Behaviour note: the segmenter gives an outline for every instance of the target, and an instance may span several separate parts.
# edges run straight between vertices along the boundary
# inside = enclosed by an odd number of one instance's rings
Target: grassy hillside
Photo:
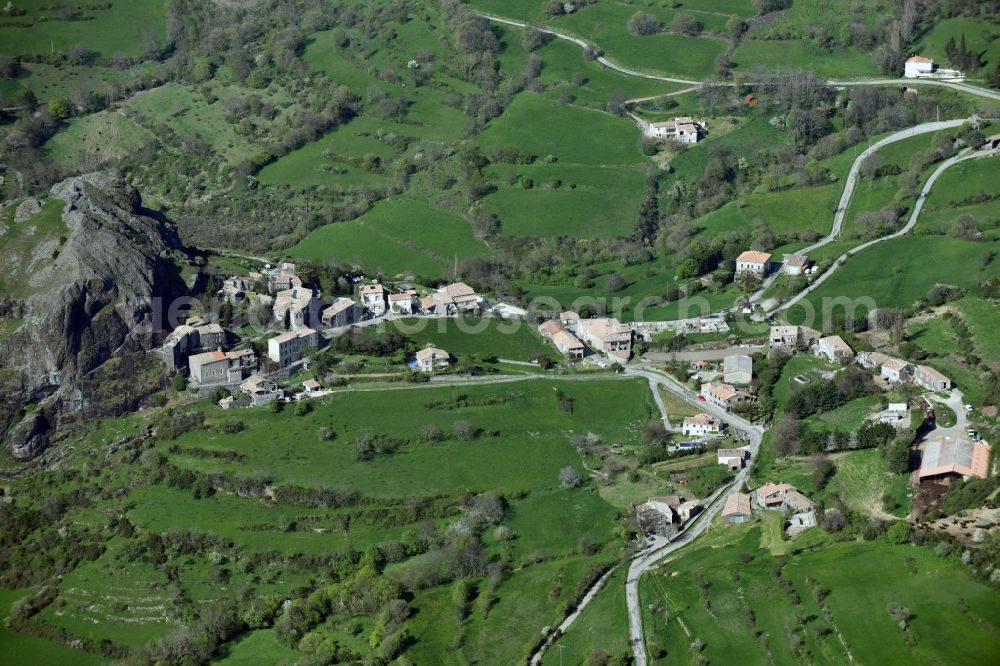
[[[484,353],[511,360],[529,361],[539,356],[558,358],[556,350],[544,341],[533,324],[518,321],[506,322],[490,319],[467,318],[459,319],[403,319],[391,321],[385,326],[388,330],[401,332],[421,347],[432,344],[446,350],[455,357],[468,356]]]
[[[756,525],[718,527],[717,532],[671,563],[670,571],[650,574],[641,579],[640,590],[646,635],[654,651],[665,650],[665,655],[686,653],[695,637],[705,644],[700,654],[715,663],[738,650],[743,664],[795,664],[806,654],[816,663],[842,663],[851,655],[856,662],[871,663],[930,661],[993,661],[1000,655],[989,624],[974,620],[993,617],[999,612],[997,596],[986,586],[970,578],[954,560],[937,558],[931,549],[875,543],[823,543],[823,547],[777,559],[761,548],[761,528]],[[887,609],[890,603],[905,607],[911,612],[907,632],[902,632]],[[772,569],[779,570],[797,596],[792,600],[773,579]],[[648,611],[649,605],[666,610],[666,614]],[[815,595],[819,587],[827,590],[825,598]],[[753,558],[748,562],[739,562],[744,553]],[[705,580],[703,593],[696,580]],[[816,542],[806,534],[801,540]],[[669,656],[655,662],[668,663]]]
[[[808,296],[807,300],[816,313],[822,313],[824,300],[843,297],[855,299],[865,297],[872,299],[877,307],[907,307],[926,295],[928,290],[936,284],[948,284],[967,287],[981,280],[1000,275],[1000,264],[990,261],[984,265],[984,257],[990,249],[979,243],[938,236],[907,236],[878,244],[853,256],[830,278]],[[789,310],[789,319],[797,320],[803,316],[799,305]],[[863,307],[858,312],[864,312],[867,308]]]
[[[82,45],[101,56],[108,57],[121,53],[130,56],[140,55],[143,50],[144,32],[148,31],[162,46],[166,34],[167,0],[131,0],[127,2],[95,3],[76,5],[58,5],[42,0],[18,0],[10,5],[27,11],[24,15],[6,19],[0,29],[0,54],[43,54],[69,51],[73,46]]]
[[[630,121],[585,109],[558,105],[531,92],[517,96],[503,115],[490,123],[476,139],[478,145],[487,153],[492,147],[515,148],[535,155],[540,159],[532,165],[494,165],[487,174],[495,178],[496,190],[485,197],[486,207],[498,216],[503,235],[523,235],[593,237],[622,236],[630,232],[645,184],[643,165],[647,160],[638,149],[639,133]],[[581,136],[589,137],[586,142],[580,141]]]
[[[450,275],[455,258],[486,254],[490,251],[474,238],[468,221],[453,212],[432,206],[415,199],[401,197],[382,201],[356,220],[322,226],[288,251],[289,257],[311,259],[319,261],[335,260],[394,275],[398,273],[437,277]]]

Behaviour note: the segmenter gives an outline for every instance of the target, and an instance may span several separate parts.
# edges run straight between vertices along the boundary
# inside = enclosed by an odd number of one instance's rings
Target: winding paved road
[[[845,187],[835,213],[833,225],[829,234],[815,243],[797,252],[797,254],[807,254],[832,242],[839,236],[852,198],[857,184],[860,169],[866,159],[886,145],[918,135],[956,127],[967,121],[967,119],[956,119],[944,121],[929,122],[899,131],[884,138],[873,144],[855,159],[845,182]],[[757,303],[782,273],[779,269],[765,279],[758,290],[749,297],[751,303]]]
[[[682,398],[698,405],[699,409],[716,416],[743,433],[747,441],[747,448],[751,455],[751,463],[741,471],[729,485],[718,490],[708,501],[704,511],[697,519],[662,547],[640,553],[631,562],[626,583],[626,595],[631,643],[636,666],[646,666],[647,662],[638,588],[638,582],[644,572],[671,553],[689,544],[707,530],[715,517],[721,510],[730,495],[739,491],[747,480],[765,429],[710,403],[697,401],[696,394],[671,376],[652,368],[641,368],[630,366],[625,369],[625,375],[644,377],[649,380],[651,385],[661,386]]]
[[[989,150],[982,150],[971,152],[967,149],[961,153],[946,160],[937,167],[928,179],[917,199],[915,206],[906,225],[894,233],[865,242],[843,253],[833,264],[829,269],[802,291],[780,306],[771,310],[769,314],[775,314],[791,307],[800,301],[824,282],[850,257],[876,244],[903,236],[911,231],[915,225],[933,185],[940,175],[954,164],[971,159],[979,159],[995,155],[995,151]],[[825,244],[828,240],[813,247]]]
[[[1000,100],[1000,93],[964,83],[923,79],[895,78],[872,79],[826,80],[827,84],[834,86],[919,85],[928,85],[949,88],[970,94],[994,100]],[[602,53],[599,48],[583,39],[551,28],[531,24],[523,21],[477,11],[478,15],[490,21],[522,28],[532,27],[542,32],[571,42],[585,49],[591,49],[598,54]],[[703,86],[704,82],[674,77],[651,74],[619,65],[602,55],[597,55],[596,61],[617,72],[634,77],[688,85],[692,87],[684,92]],[[727,82],[719,82],[724,85],[733,86],[738,84]]]

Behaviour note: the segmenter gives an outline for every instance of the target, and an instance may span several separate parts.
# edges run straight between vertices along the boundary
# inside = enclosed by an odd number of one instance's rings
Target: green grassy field
[[[995,618],[1000,602],[988,587],[970,578],[955,561],[936,558],[930,549],[879,543],[825,543],[823,547],[779,559],[760,549],[760,529],[757,525],[716,527],[720,534],[706,538],[669,563],[668,570],[645,576],[639,584],[647,643],[666,652],[667,657],[654,663],[669,663],[670,655],[687,654],[695,637],[704,642],[702,656],[714,663],[727,663],[727,655],[740,654],[740,664],[800,664],[793,652],[789,634],[799,635],[812,663],[844,663],[849,652],[857,663],[966,662],[991,662],[1000,655],[990,622],[978,623],[963,615],[958,599],[963,599],[972,618]],[[886,609],[891,602],[909,608],[912,613],[908,631],[914,642],[909,644]],[[793,604],[770,575],[776,565],[791,582],[801,602]],[[694,574],[704,577],[710,608],[705,609]],[[817,603],[812,589],[820,585],[831,591],[823,604]],[[914,559],[917,573],[911,574],[903,564],[904,556]],[[650,604],[668,609],[666,617],[649,609]],[[750,563],[737,563],[741,554],[752,555]],[[755,612],[753,626],[746,620],[748,610]],[[829,608],[829,621],[821,613],[821,605]],[[818,630],[821,625],[833,631]]]
[[[387,330],[403,333],[421,347],[431,343],[447,351],[456,357],[471,356],[481,353],[491,354],[501,358],[520,361],[529,361],[541,355],[557,359],[560,354],[550,345],[546,344],[533,324],[517,321],[504,321],[493,319],[467,318],[459,319],[452,318],[424,319],[414,318],[389,321],[386,325]]]
[[[995,198],[1000,197],[1000,185],[996,176],[996,164],[989,158],[964,161],[954,165],[945,171],[935,183],[925,205],[928,210],[952,207],[959,205],[975,195],[984,194]]]
[[[394,274],[409,274],[428,277],[443,277],[450,274],[456,258],[489,254],[489,250],[473,236],[469,222],[453,212],[435,207],[412,198],[399,197],[382,201],[356,220],[326,225],[315,230],[287,252],[292,259],[333,260],[354,264],[369,270]]]
[[[808,69],[823,77],[851,78],[861,76],[878,76],[878,70],[870,56],[854,49],[847,49],[840,51],[826,51],[810,43],[787,40],[762,40],[748,39],[741,42],[732,55],[732,66],[739,70],[749,71],[761,66],[771,69]]]
[[[219,666],[256,666],[262,663],[266,663],[275,666],[288,666],[295,663],[302,655],[278,643],[274,629],[266,629],[252,632],[232,643],[224,646],[222,654],[213,662]]]
[[[568,431],[594,431],[609,440],[633,438],[635,423],[644,423],[652,409],[647,384],[636,381],[589,382],[525,382],[488,386],[343,393],[321,404],[309,416],[277,415],[260,410],[240,414],[248,428],[240,434],[207,437],[196,431],[176,440],[182,450],[170,457],[184,467],[201,471],[225,470],[235,474],[248,474],[264,468],[274,475],[275,483],[314,486],[334,484],[354,488],[365,495],[387,498],[454,493],[477,489],[501,492],[558,487],[557,475],[560,467],[578,464],[578,456],[565,438]],[[497,431],[497,437],[404,446],[398,453],[366,462],[353,459],[353,441],[364,429],[391,437],[413,437],[424,425],[436,425],[449,434],[456,420],[468,420],[486,432]],[[502,404],[429,409],[427,403],[452,400],[461,395],[493,397]],[[183,455],[189,445],[215,450],[236,450],[247,457],[241,462]],[[555,387],[576,398],[572,415],[556,408]],[[340,436],[333,442],[321,442],[315,433],[321,425],[330,428]],[[398,418],[385,420],[380,411],[367,408],[381,401],[389,405]],[[211,408],[209,420],[223,420],[228,417]],[[608,394],[618,396],[608,404]],[[442,470],[440,460],[450,461]]]
[[[132,97],[123,105],[126,116],[144,126],[153,126],[163,123],[180,136],[199,140],[212,147],[212,150],[228,161],[236,162],[251,156],[257,150],[250,140],[237,132],[235,126],[227,120],[219,102],[211,103],[194,87],[169,82],[163,86],[142,92]]]
[[[501,222],[500,234],[522,236],[569,236],[581,238],[623,237],[631,233],[645,187],[645,175],[642,169],[627,167],[598,168],[597,166],[558,164],[497,165],[488,170],[491,175],[496,174],[499,187],[485,198],[487,208],[498,216]],[[502,178],[509,170],[520,178],[514,185],[508,185]],[[526,189],[524,183],[530,179],[533,183],[532,189]]]
[[[876,411],[880,403],[877,396],[865,396],[851,401],[831,411],[822,413],[808,419],[818,425],[822,425],[827,429],[831,429],[851,432],[858,430],[869,415]]]
[[[551,155],[556,158],[558,165],[563,163],[597,166],[619,166],[641,164],[648,162],[639,149],[639,131],[631,121],[590,110],[563,106],[550,102],[537,94],[529,92],[516,96],[503,115],[491,121],[476,139],[476,144],[485,149],[491,146],[514,147],[531,152],[541,158]],[[582,136],[588,137],[588,141],[579,141]]]
[[[788,136],[784,131],[772,127],[765,116],[757,115],[741,125],[736,131],[712,141],[702,142],[686,150],[670,162],[671,171],[691,183],[701,179],[709,159],[709,146],[719,149],[726,149],[735,155],[750,159],[762,148],[773,149],[774,145],[787,140]]]
[[[471,4],[478,9],[502,16],[542,23],[583,38],[597,45],[608,58],[620,64],[652,72],[677,76],[701,78],[713,72],[715,57],[725,50],[725,42],[719,39],[668,34],[637,36],[630,33],[626,27],[629,19],[637,10],[656,14],[667,27],[677,12],[661,5],[648,4],[642,7],[612,3],[601,3],[586,5],[577,11],[560,17],[542,17],[537,6],[532,7],[525,3],[499,3],[495,0],[474,0]],[[692,14],[706,31],[723,31],[730,14],[746,15],[753,12],[749,2],[737,0],[728,2],[721,8],[710,2],[685,3],[682,11]],[[683,58],[663,58],[664,54],[683,53]]]
[[[890,514],[904,519],[909,512],[912,492],[907,486],[908,476],[904,474],[893,474],[885,472],[885,462],[877,450],[870,449],[838,454],[834,457],[837,472],[822,495],[838,494],[849,508],[863,515],[870,515],[885,511]],[[890,497],[896,508],[887,512],[883,500],[884,496]]]
[[[487,207],[499,217],[503,235],[569,235],[581,237],[621,236],[630,232],[645,184],[645,173],[637,167],[647,162],[638,149],[639,132],[630,121],[581,108],[561,106],[533,93],[523,93],[514,99],[504,114],[490,123],[475,140],[484,151],[493,146],[514,147],[544,158],[531,165],[494,165],[488,172],[498,185],[495,192],[484,197]],[[521,178],[514,184],[508,186],[504,177],[509,170]],[[587,143],[578,141],[580,135],[589,136]],[[529,179],[534,183],[531,189],[524,187]]]
[[[501,585],[496,592],[498,599],[483,619],[483,595],[472,601],[469,618],[457,623],[449,590],[440,588],[419,591],[412,602],[417,612],[410,624],[417,639],[406,655],[417,664],[518,663],[526,658],[528,645],[534,640],[543,625],[526,627],[526,618],[552,626],[561,618],[559,607],[573,595],[586,571],[596,564],[595,559],[578,557],[541,563],[524,569],[519,575]]]
[[[82,44],[102,56],[108,57],[120,53],[134,57],[141,53],[144,30],[151,30],[160,44],[165,42],[168,1],[164,0],[130,0],[126,2],[114,2],[107,8],[101,3],[79,5],[83,20],[64,20],[58,6],[43,0],[19,0],[12,5],[27,10],[26,16],[13,18],[0,28],[0,54],[39,54],[54,51],[65,52],[75,45]]]
[[[175,621],[169,617],[170,603],[165,576],[149,563],[128,563],[113,561],[116,548],[112,547],[108,552],[96,561],[82,565],[61,580],[59,599],[39,613],[38,618],[48,624],[65,629],[73,634],[99,641],[109,639],[132,646],[139,646],[170,631]]]
[[[992,72],[1000,58],[1000,40],[997,39],[1000,29],[995,23],[975,17],[955,17],[938,21],[923,38],[916,52],[932,58],[940,65],[947,66],[948,60],[945,50],[946,44],[951,37],[958,43],[964,33],[969,51],[979,54],[984,66],[977,75],[981,77],[985,73]]]
[[[538,80],[544,85],[543,96],[551,100],[556,100],[567,94],[572,96],[574,104],[603,110],[613,93],[620,92],[629,99],[665,94],[682,88],[684,84],[675,84],[621,74],[597,62],[585,60],[578,45],[559,39],[554,39],[534,52],[542,59],[542,69]],[[529,56],[521,44],[523,30],[500,24],[494,24],[494,31],[500,36],[503,46],[498,56],[502,69],[512,74],[519,74],[525,70]]]
[[[287,185],[295,187],[319,186],[326,187],[375,186],[387,184],[388,180],[384,175],[364,170],[348,159],[373,155],[385,162],[391,162],[394,158],[393,148],[385,141],[379,140],[378,136],[389,135],[407,136],[407,132],[412,130],[406,126],[369,117],[362,117],[287,155],[264,167],[259,173],[259,181],[271,185]]]
[[[934,236],[907,236],[877,244],[852,257],[825,282],[805,298],[815,313],[823,313],[824,300],[846,297],[851,299],[870,298],[877,307],[906,307],[926,295],[928,290],[936,284],[968,286],[980,280],[1000,275],[1000,264],[992,262],[983,267],[980,260],[988,249],[981,244],[957,239]],[[805,315],[802,305],[795,305],[788,311],[789,319],[800,322]],[[859,313],[867,311],[868,306],[859,302]]]
[[[966,297],[956,302],[955,304],[972,333],[975,347],[979,355],[986,359],[1000,359],[1000,314],[995,303],[972,297]]]
[[[752,231],[757,219],[779,234],[793,234],[808,231],[824,234],[828,233],[841,191],[840,185],[826,185],[778,192],[748,195],[698,219],[695,223],[699,230],[709,235],[735,231]],[[797,211],[794,216],[786,214],[791,210]]]
[[[48,666],[59,663],[86,666],[92,664],[96,665],[106,662],[103,658],[38,638],[14,632],[8,629],[5,624],[12,603],[33,594],[31,590],[18,590],[0,589],[0,647],[5,663],[16,664],[20,666]]]
[[[627,618],[627,610],[624,589],[628,569],[622,565],[609,578],[602,589],[570,627],[545,654],[542,661],[543,666],[574,666],[587,663],[587,659],[592,653],[602,652],[610,656],[631,654]]]
[[[597,275],[589,286],[580,286],[569,281],[553,284],[544,280],[527,279],[518,283],[524,290],[528,301],[537,299],[540,309],[553,309],[558,311],[592,305],[597,301],[606,303],[609,312],[625,321],[661,320],[697,317],[733,304],[739,292],[732,283],[719,290],[707,290],[685,299],[660,302],[666,287],[678,284],[672,265],[654,261],[625,267],[619,261],[592,266]],[[603,287],[605,278],[613,273],[621,276],[627,284],[620,292],[608,293]]]
[[[43,150],[47,158],[64,165],[77,165],[84,169],[88,160],[102,160],[121,159],[142,148],[145,142],[153,140],[153,134],[126,117],[114,111],[103,111],[71,120],[66,128],[55,135],[45,145]]]

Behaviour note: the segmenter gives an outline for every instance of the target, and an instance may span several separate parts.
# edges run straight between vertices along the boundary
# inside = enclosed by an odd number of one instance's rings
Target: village
[[[680,321],[623,323],[614,317],[582,316],[576,311],[533,313],[542,323],[528,325],[529,312],[512,304],[493,303],[464,282],[419,288],[407,283],[395,285],[353,277],[354,298],[339,296],[325,302],[318,290],[303,282],[292,263],[284,262],[242,276],[230,275],[219,284],[218,297],[231,306],[251,302],[269,311],[269,329],[259,340],[241,339],[218,324],[193,315],[168,335],[159,351],[170,370],[188,378],[190,388],[200,396],[215,396],[221,409],[234,409],[322,397],[332,392],[321,376],[307,376],[311,357],[351,328],[369,329],[393,319],[498,318],[531,326],[565,361],[548,373],[574,369],[594,372],[639,367],[657,357],[634,352],[657,331],[728,332],[727,317],[719,316]],[[865,419],[903,429],[919,422],[924,433],[919,442],[920,464],[912,473],[911,485],[936,484],[945,489],[950,479],[985,478],[989,472],[990,447],[965,420],[971,410],[949,378],[933,367],[875,352],[855,352],[840,335],[827,335],[808,327],[775,323],[759,346],[733,347],[698,354],[683,373],[698,402],[713,408],[678,419],[669,431],[679,438],[670,448],[671,456],[710,455],[726,473],[706,497],[685,496],[683,475],[674,475],[670,494],[651,496],[635,509],[636,518],[648,537],[676,535],[718,497],[751,461],[753,447],[718,414],[755,418],[755,354],[817,357],[840,369],[852,365],[869,373],[872,381],[885,392],[904,390],[909,400],[888,402]],[[753,519],[754,511],[782,511],[789,540],[817,524],[813,502],[794,486],[777,479],[752,490],[745,487],[726,496],[720,513],[723,524],[741,524]],[[736,257],[736,278],[761,282],[778,274],[803,275],[814,269],[805,255],[787,255],[776,273],[769,253],[749,250]],[[415,376],[446,375],[455,364],[455,355],[431,343],[410,353],[405,362]],[[958,415],[947,428],[936,424],[935,404]],[[793,381],[804,387],[812,380],[798,375]],[[258,357],[251,342],[267,352]]]

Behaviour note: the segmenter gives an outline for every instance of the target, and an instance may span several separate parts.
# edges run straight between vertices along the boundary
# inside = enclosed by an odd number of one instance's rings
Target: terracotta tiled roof
[[[740,254],[737,258],[737,262],[756,263],[762,264],[769,262],[772,255],[768,253],[759,251],[748,250]]]

